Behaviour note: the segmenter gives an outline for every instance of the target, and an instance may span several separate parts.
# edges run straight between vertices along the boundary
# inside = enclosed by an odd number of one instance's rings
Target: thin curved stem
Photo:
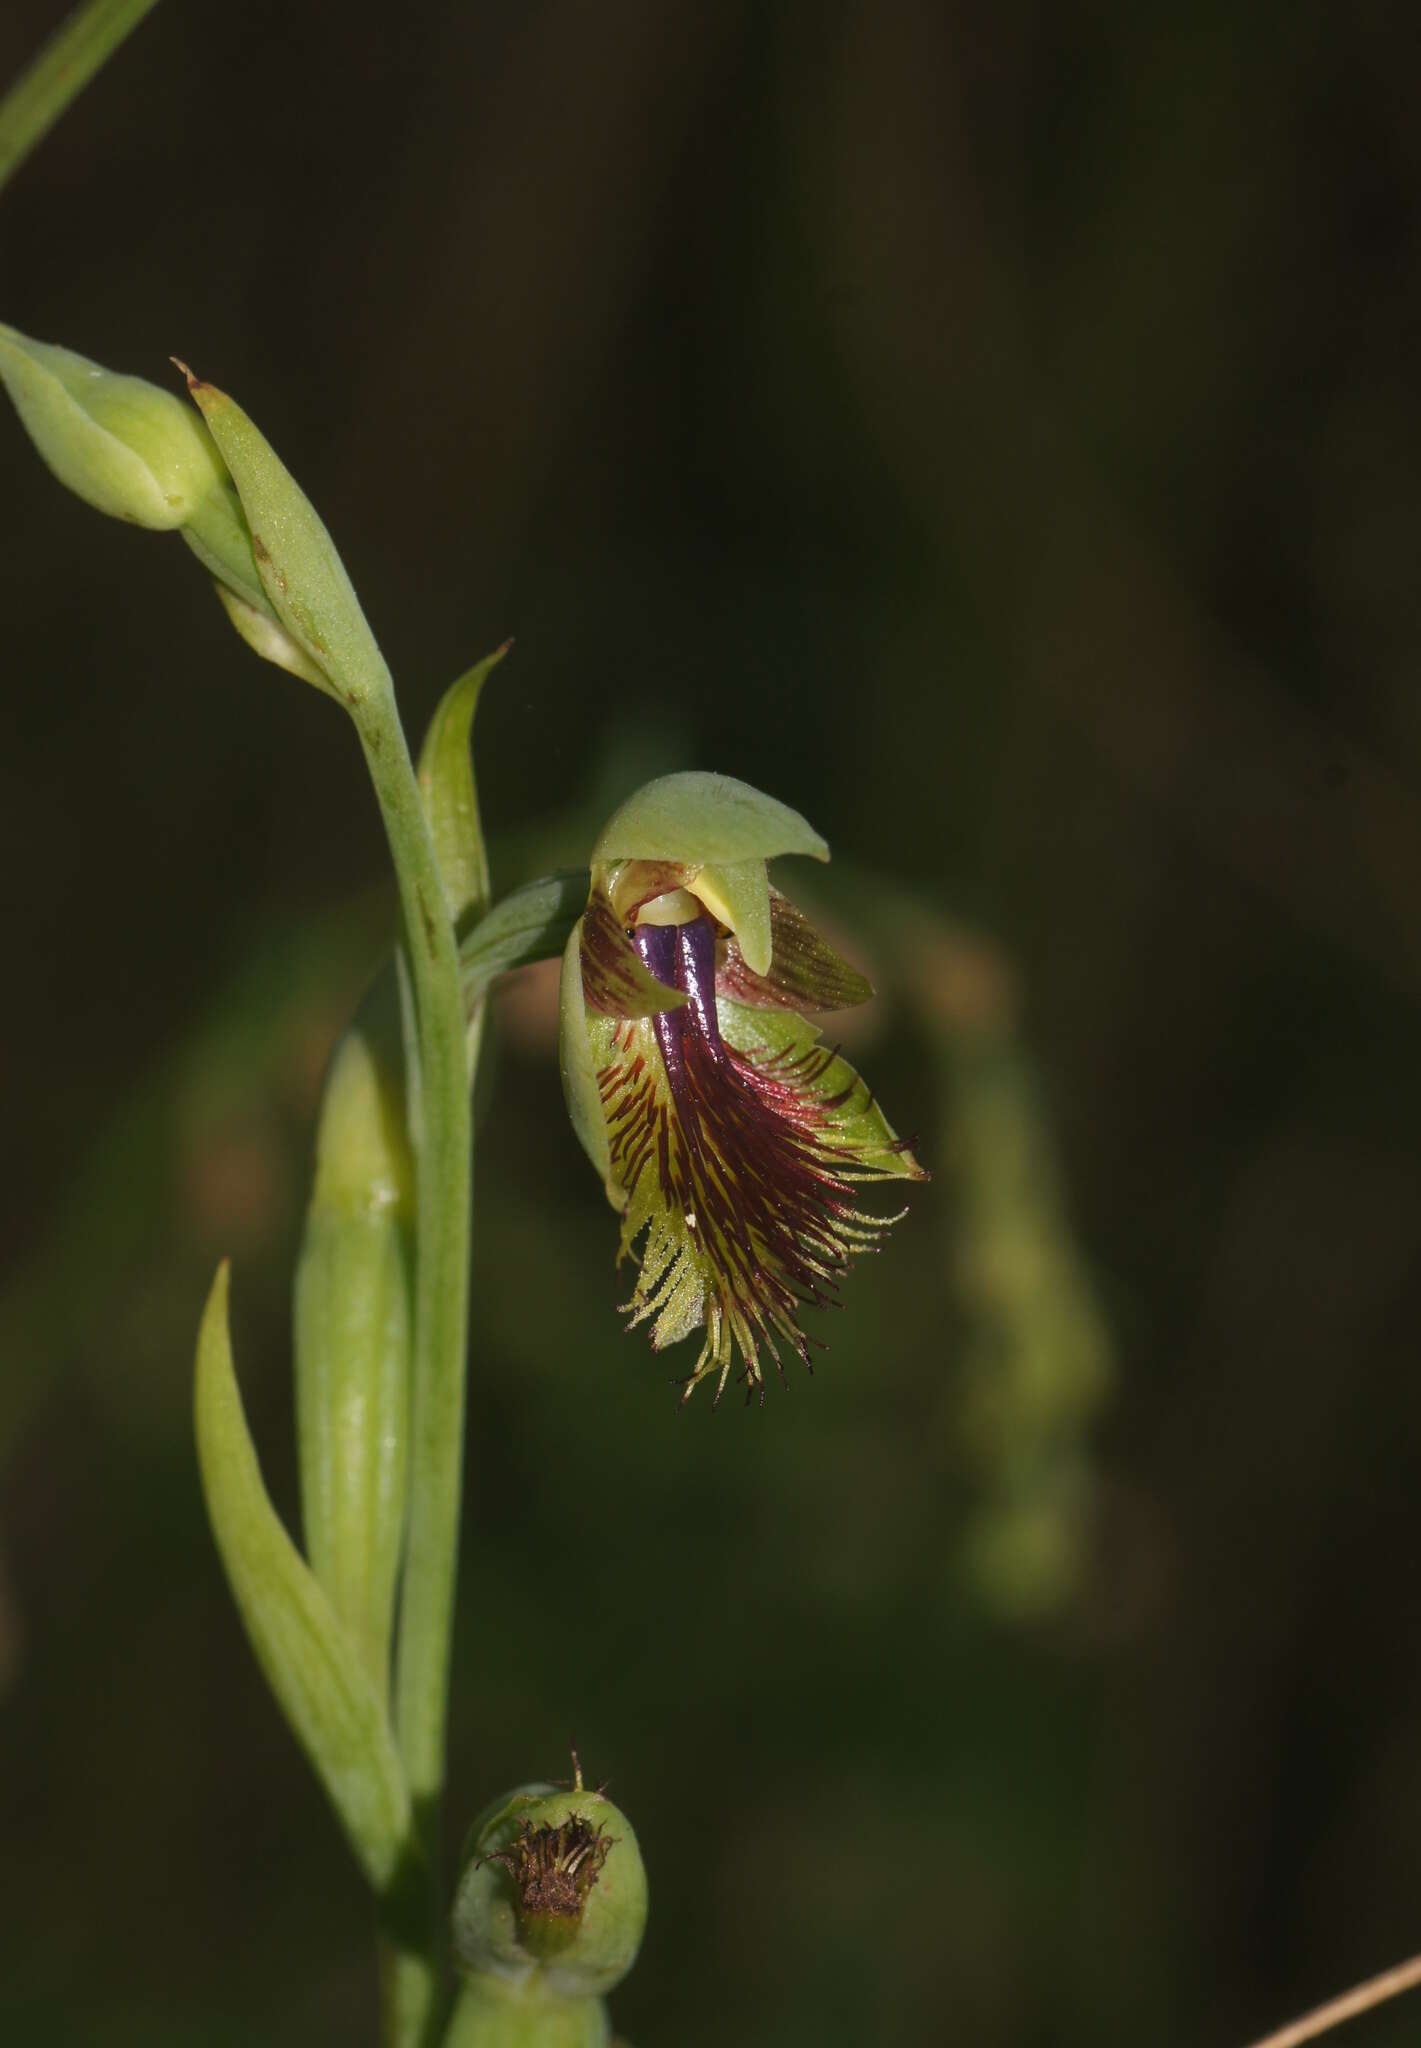
[[[0,190],[112,53],[153,8],[158,0],[86,0],[72,12],[0,102]]]
[[[1421,1954],[1356,1986],[1276,2031],[1250,2044],[1250,2048],[1296,2048],[1400,1995],[1421,1985]]]
[[[397,1942],[387,1986],[388,2037],[411,2046],[429,2039],[441,1996],[442,1917],[437,1892],[451,1650],[460,1519],[468,1317],[472,1152],[469,1070],[455,939],[410,756],[391,696],[382,696],[359,715],[357,724],[397,873],[414,1001],[418,1046],[416,1141],[416,1277],[408,1528],[395,1667],[395,1729],[431,1888],[420,1938]]]

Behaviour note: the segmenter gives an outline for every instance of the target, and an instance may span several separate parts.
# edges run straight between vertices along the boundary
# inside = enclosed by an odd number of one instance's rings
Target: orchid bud
[[[154,530],[177,530],[209,574],[234,626],[254,652],[332,695],[340,695],[327,672],[281,621],[263,583],[246,514],[218,442],[198,412],[172,394],[141,379],[109,371],[68,349],[36,342],[0,324],[0,375],[36,448],[57,478],[97,510]]]
[[[294,1287],[294,1353],[302,1513],[308,1560],[383,1697],[388,1680],[390,1641],[405,1512],[412,1315],[413,1166],[405,1124],[405,1102],[391,983],[378,986],[336,1049],[325,1085],[318,1132],[316,1172]]]
[[[31,340],[0,324],[0,374],[22,422],[40,454],[59,481],[101,512],[158,531],[188,525],[214,498],[236,496],[213,437],[197,413],[175,395],[139,378],[114,373],[67,349]]]
[[[610,1991],[631,1968],[639,1948],[647,1915],[647,1881],[635,1835],[625,1815],[600,1792],[583,1789],[580,1772],[571,1790],[538,1783],[519,1788],[488,1809],[470,1832],[453,1910],[453,1946],[460,1968],[507,1998],[596,2001]]]
[[[687,772],[658,779],[622,804],[593,847],[589,903],[563,954],[560,1055],[565,1094],[574,1127],[622,1220],[620,1257],[639,1257],[640,1275],[625,1308],[633,1325],[647,1320],[656,1350],[704,1328],[704,1341],[685,1388],[713,1378],[718,1402],[737,1356],[748,1393],[763,1393],[765,1352],[783,1375],[781,1346],[810,1362],[800,1309],[830,1303],[855,1257],[874,1248],[891,1222],[859,1208],[860,1183],[928,1178],[856,1072],[799,1012],[836,1010],[865,1000],[873,989],[768,881],[768,859],[793,853],[828,859],[828,846],[798,813],[730,777]]]

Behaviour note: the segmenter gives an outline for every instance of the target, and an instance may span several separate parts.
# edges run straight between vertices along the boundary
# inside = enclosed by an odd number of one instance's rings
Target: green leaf
[[[497,977],[524,965],[560,956],[587,903],[589,880],[587,868],[561,871],[525,885],[497,903],[459,944],[459,970],[466,1010],[479,1002]]]
[[[234,482],[249,526],[252,550],[263,589],[282,625],[335,687],[335,691],[357,716],[368,700],[391,698],[393,683],[331,537],[313,506],[260,432],[235,401],[179,364]]]
[[[490,892],[489,870],[479,814],[471,748],[472,724],[485,680],[512,647],[511,639],[460,677],[444,694],[433,716],[419,757],[418,778],[452,923],[477,919],[486,908]]]
[[[596,864],[625,859],[665,860],[691,866],[730,863],[799,853],[827,861],[829,847],[800,814],[741,781],[712,772],[686,771],[659,778],[643,786],[618,808],[599,836],[591,856]]]
[[[404,1877],[410,1858],[410,1804],[384,1707],[328,1600],[287,1534],[268,1499],[246,1423],[233,1366],[228,1325],[228,1264],[218,1269],[201,1324],[196,1359],[195,1416],[198,1457],[209,1518],[230,1586],[252,1648],[283,1713],[326,1790],[353,1851],[374,1890],[383,1894]]]
[[[387,1694],[391,1635],[405,1518],[413,1313],[414,1169],[407,1128],[397,991],[389,975],[380,978],[336,1048],[323,1088],[315,1174],[294,1286],[294,1359],[303,1528],[311,1567],[361,1655],[382,1699]]]
[[[610,1150],[588,1032],[580,962],[580,926],[574,926],[563,953],[560,994],[559,1057],[565,1101],[577,1137],[606,1186],[614,1206],[620,1206],[610,1180],[611,1165]]]
[[[66,348],[36,341],[0,324],[0,376],[33,443],[58,480],[99,511],[154,530],[170,530],[187,524],[209,499],[221,501],[232,489],[215,441],[200,419],[175,395],[141,379],[115,373]]]

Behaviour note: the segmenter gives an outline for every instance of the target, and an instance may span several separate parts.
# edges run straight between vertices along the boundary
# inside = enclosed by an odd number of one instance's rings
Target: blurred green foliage
[[[754,1411],[676,1411],[670,1362],[619,1329],[614,1222],[562,1118],[549,979],[531,973],[500,998],[479,1109],[468,1503],[451,1790],[456,1814],[578,1750],[636,1824],[653,1886],[646,1947],[614,2010],[638,2045],[1237,2040],[1417,1945],[1409,1894],[1421,1777],[1421,1622],[1412,1614],[1421,1427],[1411,1381],[1421,1288],[1418,606],[1418,148],[1404,10],[875,7],[725,0],[329,11],[256,1],[238,15],[161,7],[16,179],[0,211],[5,320],[155,380],[174,350],[242,399],[322,504],[418,732],[447,680],[507,632],[518,642],[479,711],[480,783],[498,890],[585,855],[599,821],[645,776],[695,764],[743,776],[807,813],[836,848],[815,906],[882,993],[843,1038],[936,1175],[884,1249],[852,1276],[821,1367]],[[1,2036],[107,2047],[374,2038],[364,1894],[239,1636],[202,1519],[188,1421],[192,1332],[215,1257],[230,1251],[244,1393],[275,1498],[294,1520],[288,1301],[323,1061],[387,938],[383,849],[355,750],[332,707],[247,656],[181,552],[92,519],[0,418],[6,500],[7,1252],[0,1303]],[[0,70],[10,76],[56,21],[54,0],[16,0],[0,17]],[[1415,2036],[1403,2009],[1368,2024],[1376,2048]]]

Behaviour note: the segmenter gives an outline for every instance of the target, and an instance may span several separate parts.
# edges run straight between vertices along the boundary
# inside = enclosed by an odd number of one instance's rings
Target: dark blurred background
[[[564,1772],[569,1734],[640,1829],[654,1894],[645,1952],[613,2008],[636,2044],[1234,2043],[1421,1945],[1421,1498],[1418,1000],[1421,996],[1420,139],[1408,10],[1377,5],[534,4],[204,7],[166,0],[9,188],[0,207],[0,317],[159,382],[174,351],[241,398],[326,514],[394,669],[413,734],[459,668],[516,635],[480,715],[477,754],[500,886],[583,856],[602,815],[646,775],[693,763],[745,776],[806,811],[837,852],[803,887],[882,992],[845,1040],[936,1175],[888,1246],[852,1276],[822,1369],[754,1409],[675,1406],[667,1361],[619,1326],[614,1223],[562,1117],[546,976],[504,1001],[480,1095],[469,1465],[451,1780],[455,1826],[511,1782]],[[383,845],[352,737],[328,702],[245,654],[181,544],[102,521],[52,482],[7,411],[0,419],[8,721],[0,818],[8,963],[0,1359],[0,2035],[67,2045],[374,2042],[368,1911],[342,1844],[249,1659],[202,1520],[188,1416],[192,1336],[214,1262],[234,1254],[237,1359],[274,1494],[293,1515],[288,1295],[322,1061],[390,926]],[[0,72],[12,76],[62,15],[56,0],[6,0]],[[1421,2038],[1401,2006],[1348,2035],[1377,2048]]]

